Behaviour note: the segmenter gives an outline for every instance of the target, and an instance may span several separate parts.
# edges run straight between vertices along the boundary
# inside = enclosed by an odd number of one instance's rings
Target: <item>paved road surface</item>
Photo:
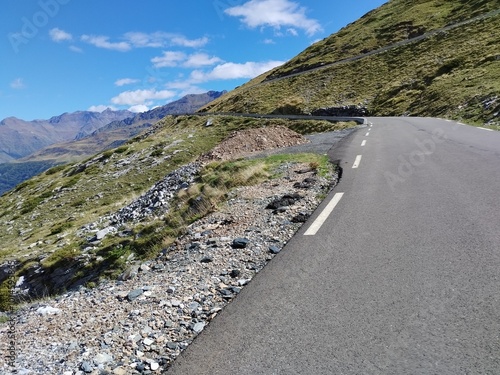
[[[410,118],[372,118],[373,126],[358,130],[331,151],[331,158],[339,160],[344,172],[340,183],[304,226],[282,251],[205,330],[179,358],[168,374],[433,374],[500,374],[500,134],[441,120]],[[322,225],[316,219],[333,198],[341,199]]]

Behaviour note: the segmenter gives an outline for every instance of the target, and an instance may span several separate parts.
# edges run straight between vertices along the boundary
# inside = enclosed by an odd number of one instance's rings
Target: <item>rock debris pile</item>
[[[153,214],[158,215],[159,208],[162,215],[169,209],[169,203],[180,189],[186,188],[195,181],[201,167],[200,163],[190,163],[170,173],[164,178],[153,186],[148,192],[127,206],[123,208],[108,218],[112,225],[121,225],[130,222],[137,222],[146,218],[150,219]]]

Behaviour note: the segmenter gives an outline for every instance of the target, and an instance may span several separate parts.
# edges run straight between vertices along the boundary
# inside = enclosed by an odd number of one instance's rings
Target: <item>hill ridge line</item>
[[[396,48],[426,39],[442,32],[444,32],[478,21],[493,17],[500,14],[500,10],[495,10],[473,18],[468,20],[449,25],[439,29],[433,30],[419,36],[397,42],[393,44],[363,54],[340,60],[317,67],[308,69],[295,73],[288,74],[283,76],[270,79],[266,79],[262,81],[246,88],[251,88],[288,78],[297,76],[314,71],[315,71],[338,65],[363,59],[363,58],[385,52],[390,50]]]

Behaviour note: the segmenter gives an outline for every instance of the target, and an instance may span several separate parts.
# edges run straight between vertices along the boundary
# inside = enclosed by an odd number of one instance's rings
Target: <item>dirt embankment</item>
[[[223,161],[245,157],[262,151],[293,146],[302,144],[309,143],[309,140],[303,136],[283,126],[268,127],[249,129],[234,132],[217,146],[208,153],[200,157],[199,161],[205,163],[218,160]]]

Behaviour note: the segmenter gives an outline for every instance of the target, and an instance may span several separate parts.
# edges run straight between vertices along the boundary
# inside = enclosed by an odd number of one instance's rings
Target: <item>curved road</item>
[[[330,151],[330,156],[343,167],[343,178],[309,220],[287,245],[211,323],[174,363],[168,374],[440,374],[500,374],[500,198],[500,134],[443,120],[418,118],[375,118],[367,120],[374,125],[359,129]]]

